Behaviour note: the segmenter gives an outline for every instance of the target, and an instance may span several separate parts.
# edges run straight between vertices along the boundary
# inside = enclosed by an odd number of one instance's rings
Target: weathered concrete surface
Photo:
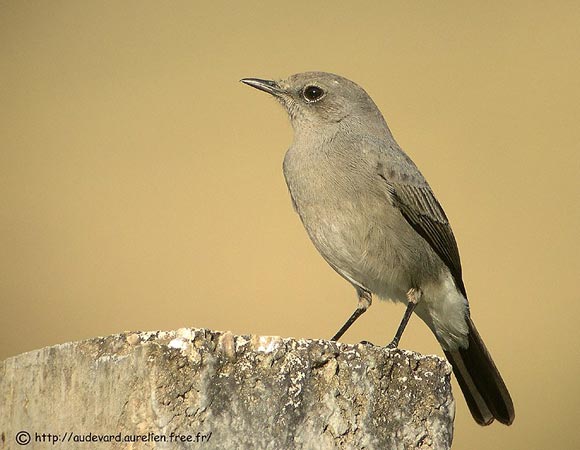
[[[65,449],[273,449],[448,449],[452,438],[454,407],[450,385],[450,366],[441,358],[365,345],[349,345],[319,340],[297,340],[274,337],[240,336],[201,329],[182,329],[168,332],[127,333],[50,347],[16,356],[0,362],[0,448]],[[23,444],[30,435],[31,442],[25,447],[16,444],[16,435]]]

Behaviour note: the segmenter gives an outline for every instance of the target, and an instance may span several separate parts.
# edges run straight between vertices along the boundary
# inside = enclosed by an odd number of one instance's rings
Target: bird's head
[[[343,77],[334,74],[323,72],[306,72],[292,75],[286,79],[277,81],[254,78],[243,78],[241,82],[272,95],[284,106],[288,113],[295,130],[314,127],[318,128],[339,123],[346,120],[355,124],[362,125],[386,127],[381,114],[377,107],[366,91],[355,83]]]

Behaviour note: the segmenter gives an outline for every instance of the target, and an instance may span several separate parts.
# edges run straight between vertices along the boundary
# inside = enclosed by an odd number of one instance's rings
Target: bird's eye
[[[310,103],[315,102],[319,100],[323,97],[325,93],[324,90],[316,86],[312,85],[305,87],[302,94],[305,100]]]

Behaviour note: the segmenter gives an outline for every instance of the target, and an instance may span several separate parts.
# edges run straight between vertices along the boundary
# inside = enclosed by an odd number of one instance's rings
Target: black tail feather
[[[445,350],[446,356],[453,367],[454,372],[473,417],[479,425],[489,425],[496,419],[503,424],[510,425],[515,418],[515,414],[512,400],[503,380],[478,332],[469,316],[467,320],[469,328],[469,347],[451,351]]]

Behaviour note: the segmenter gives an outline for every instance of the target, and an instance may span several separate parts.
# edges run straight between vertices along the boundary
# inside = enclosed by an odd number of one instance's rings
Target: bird
[[[354,82],[335,74],[324,72],[303,72],[278,80],[243,78],[240,82],[272,95],[287,111],[293,130],[293,140],[284,157],[283,171],[293,205],[316,249],[331,267],[355,288],[358,300],[356,309],[331,340],[338,340],[371,305],[373,296],[406,304],[405,312],[393,339],[387,347],[396,348],[413,312],[423,320],[436,337],[452,367],[474,420],[484,427],[495,420],[509,426],[515,419],[515,410],[509,392],[471,317],[457,243],[446,215],[430,186],[416,165],[397,143],[378,107],[364,89]]]

